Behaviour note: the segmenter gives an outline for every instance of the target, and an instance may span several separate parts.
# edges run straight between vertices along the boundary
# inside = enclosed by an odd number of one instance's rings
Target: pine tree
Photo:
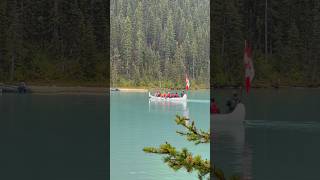
[[[118,80],[119,82],[119,67],[121,60],[119,52],[117,48],[115,48],[113,52],[111,58],[110,67],[111,71],[110,69],[111,75],[111,85],[112,87],[116,87],[117,85]]]
[[[154,32],[155,30],[154,38],[154,42],[155,46],[154,49],[160,49],[161,34],[162,30],[161,21],[159,17],[157,17],[155,21],[152,22],[155,22],[154,29],[155,29]]]
[[[22,49],[22,27],[21,16],[21,12],[19,12],[19,8],[18,4],[16,0],[15,0],[8,4],[8,6],[10,9],[8,19],[9,21],[7,38],[6,43],[7,47],[6,47],[10,61],[10,81],[11,81],[15,80],[16,71],[16,66],[19,56],[20,52]]]
[[[81,73],[82,73],[84,78],[88,80],[90,79],[94,79],[96,75],[96,62],[97,64],[95,57],[94,57],[96,53],[96,39],[93,30],[92,24],[84,19],[85,18],[81,18],[80,30],[81,30],[80,38],[79,42],[80,48],[80,57]]]
[[[313,64],[312,71],[312,82],[319,82],[320,79],[319,79],[320,53],[319,48],[320,50],[320,3],[317,1],[315,1],[315,5],[313,11],[313,18],[314,16],[313,22],[312,43],[312,55],[313,61],[312,66]]]
[[[7,30],[6,32],[7,27],[7,23],[6,8],[6,1],[1,1],[0,4],[0,80],[6,80],[4,79],[6,71],[5,73],[6,66],[5,65],[5,52],[6,38]]]
[[[173,54],[175,50],[175,34],[174,30],[172,14],[171,11],[170,11],[168,16],[166,28],[166,58],[172,58],[173,56]]]
[[[124,65],[125,73],[127,78],[130,78],[129,73],[129,65],[132,61],[132,41],[131,36],[132,32],[131,21],[129,17],[127,16],[124,23],[125,26],[124,29],[122,42],[123,46],[123,59],[125,63]]]
[[[142,5],[141,1],[139,1],[135,12],[136,22],[137,38],[136,45],[136,60],[135,65],[137,69],[136,72],[142,72],[144,68],[143,65],[144,62],[143,55],[145,47],[145,40],[146,38],[143,29],[143,12]],[[140,74],[135,75],[138,77],[139,77],[140,80]]]
[[[289,54],[287,58],[290,59],[290,63],[286,65],[289,66],[290,70],[291,71],[287,71],[292,75],[290,76],[295,76],[296,80],[298,78],[300,78],[296,76],[300,76],[303,74],[299,74],[300,68],[302,64],[300,64],[301,56],[303,54],[302,47],[302,43],[301,43],[299,31],[295,22],[291,22],[291,26],[289,30],[289,34],[288,37],[289,41],[288,48],[289,46],[288,53]]]
[[[173,73],[171,78],[175,79],[175,83],[176,81],[177,85],[181,83],[179,82],[184,82],[182,81],[185,74],[185,67],[184,63],[185,59],[185,55],[184,50],[182,45],[177,45],[177,50],[174,58],[173,65]]]
[[[192,68],[192,78],[195,79],[195,62],[197,62],[198,56],[198,44],[196,38],[194,37],[192,41],[191,49],[192,57],[192,63],[190,65]]]

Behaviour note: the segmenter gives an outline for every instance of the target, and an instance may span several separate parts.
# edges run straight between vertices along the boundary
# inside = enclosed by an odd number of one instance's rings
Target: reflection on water
[[[312,121],[301,122],[289,121],[276,121],[258,120],[254,120],[248,121],[248,120],[244,122],[245,126],[249,128],[265,128],[275,130],[294,130],[303,132],[312,131],[320,131],[320,122]]]
[[[236,130],[229,127],[224,128],[220,126],[220,129],[214,129],[213,139],[212,154],[214,161],[218,167],[225,170],[228,175],[235,174],[241,175],[242,179],[301,179],[305,174],[312,179],[316,179],[317,175],[318,160],[320,160],[319,152],[320,148],[318,143],[320,136],[320,123],[316,122],[299,123],[289,122],[278,122],[254,121],[252,122],[247,122]],[[293,175],[292,171],[297,171]]]
[[[180,114],[188,119],[186,122],[188,126],[190,122],[191,123],[190,117],[189,110],[187,106],[187,102],[178,102],[160,101],[150,101],[149,99],[149,113],[151,110],[154,111],[173,112],[177,112],[175,113]],[[199,100],[200,102],[202,101],[200,100]]]
[[[234,174],[241,175],[242,179],[251,179],[252,175],[251,168],[251,151],[250,147],[246,144],[245,139],[245,127],[243,124],[234,126],[229,124],[221,124],[217,125],[212,123],[211,130],[212,136],[212,140],[211,147],[212,151],[211,158],[216,166],[220,168],[229,176]]]
[[[225,171],[228,176],[232,174],[239,174],[244,179],[253,179],[266,180],[273,179],[277,180],[288,179],[294,180],[303,179],[318,179],[320,143],[320,119],[318,113],[320,105],[319,99],[320,95],[319,90],[282,90],[278,91],[270,90],[254,90],[251,96],[244,98],[247,111],[246,121],[240,126],[225,125],[223,124],[211,126],[213,142],[211,145],[212,159],[217,166]],[[216,92],[217,95],[224,96],[229,93],[223,92]]]
[[[173,112],[175,112],[179,113],[187,111],[187,102],[178,102],[160,101],[150,101],[149,99],[149,113],[151,110],[154,111]]]

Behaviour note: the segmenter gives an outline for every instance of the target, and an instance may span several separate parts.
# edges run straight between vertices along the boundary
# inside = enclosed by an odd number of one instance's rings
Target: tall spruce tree
[[[124,27],[122,43],[123,45],[123,58],[125,62],[124,65],[125,73],[126,77],[130,79],[129,69],[130,67],[130,63],[132,63],[132,35],[131,37],[132,30],[131,21],[129,17],[127,16],[124,23],[125,27]]]

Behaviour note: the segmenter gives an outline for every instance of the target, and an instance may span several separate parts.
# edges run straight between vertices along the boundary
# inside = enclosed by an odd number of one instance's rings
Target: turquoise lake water
[[[0,94],[0,172],[0,179],[7,180],[23,179],[70,180],[104,179],[107,177],[106,162],[107,157],[106,152],[107,132],[106,134],[107,104],[107,96],[103,95],[48,95],[26,94]]]
[[[216,165],[225,171],[227,175],[236,174],[240,175],[242,179],[275,180],[283,180],[287,179],[294,180],[299,180],[303,179],[312,180],[319,180],[320,144],[320,89],[292,89],[281,89],[277,90],[271,89],[253,89],[249,96],[243,96],[242,100],[246,107],[246,120],[244,125],[231,130],[226,127],[222,127],[214,132],[215,134],[212,146],[212,157]],[[220,107],[223,107],[226,98],[232,95],[232,90],[216,90],[213,93],[217,100]]]
[[[110,147],[110,165],[111,163],[110,174],[111,180],[185,180],[197,179],[196,173],[190,174],[183,169],[176,172],[169,168],[162,160],[162,156],[154,154],[148,154],[142,151],[143,147],[150,146],[157,147],[161,144],[165,143],[166,141],[179,149],[186,147],[194,154],[200,154],[203,158],[210,159],[210,144],[205,144],[196,146],[192,143],[185,140],[185,138],[176,134],[176,130],[183,130],[181,127],[177,126],[174,120],[176,114],[188,114],[191,119],[195,121],[196,126],[205,130],[209,130],[210,125],[209,114],[209,91],[190,91],[188,97],[189,101],[186,106],[175,104],[162,104],[148,103],[148,93],[123,93],[119,92],[111,93],[110,100],[110,121]]]

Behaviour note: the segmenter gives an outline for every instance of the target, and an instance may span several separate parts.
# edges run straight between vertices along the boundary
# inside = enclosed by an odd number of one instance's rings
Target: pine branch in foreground
[[[146,153],[164,154],[168,156],[164,157],[164,162],[171,168],[176,171],[182,168],[186,169],[186,171],[190,173],[197,170],[199,179],[201,180],[207,175],[210,173],[210,161],[208,160],[203,160],[200,155],[194,156],[185,148],[184,147],[181,151],[175,150],[177,149],[166,142],[165,144],[161,144],[159,148],[149,147],[144,148],[143,151],[148,152]]]
[[[213,176],[219,180],[226,180],[225,176],[222,170],[217,168],[216,166],[211,167],[210,161],[206,159],[202,159],[200,155],[193,156],[185,147],[180,151],[167,142],[164,144],[160,145],[159,148],[151,147],[146,147],[142,150],[147,153],[151,153],[156,154],[165,155],[164,159],[164,163],[168,164],[169,167],[176,171],[183,168],[190,173],[196,171],[198,175],[198,179],[202,180],[205,178],[210,179],[210,173],[213,173]],[[194,121],[189,126],[189,119],[178,115],[176,115],[176,120],[177,125],[182,125],[188,132],[183,132],[177,131],[178,135],[186,136],[188,141],[195,142],[195,146],[201,143],[210,143],[210,132],[205,132],[201,130],[197,130],[195,126]],[[231,176],[228,180],[238,180],[241,178],[238,176]]]
[[[181,125],[187,129],[187,132],[176,131],[179,135],[186,136],[187,140],[191,142],[195,142],[195,145],[197,145],[201,143],[209,143],[210,141],[210,132],[206,132],[201,130],[197,130],[197,129],[193,120],[190,126],[189,124],[189,120],[188,118],[177,115],[176,116],[175,123],[176,121],[177,125]]]

